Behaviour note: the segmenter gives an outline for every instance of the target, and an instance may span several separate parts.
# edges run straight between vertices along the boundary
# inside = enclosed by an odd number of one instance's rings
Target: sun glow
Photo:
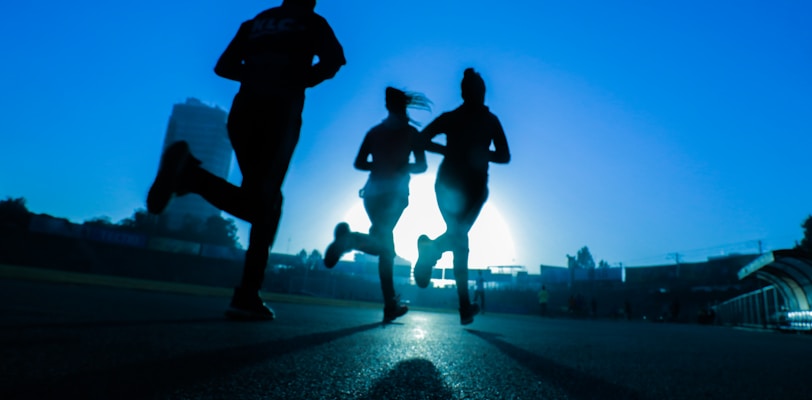
[[[426,234],[433,239],[445,232],[445,226],[436,203],[433,185],[434,181],[434,174],[424,174],[411,177],[409,204],[394,230],[395,248],[398,255],[414,264],[418,258],[417,239],[421,234]],[[487,201],[469,235],[469,267],[476,268],[501,265],[510,265],[515,263],[515,247],[509,227],[493,203]],[[345,215],[344,221],[349,222],[352,231],[368,233],[370,223],[360,198]],[[451,267],[453,258],[450,252],[445,253],[437,265],[441,267]],[[353,255],[347,254],[344,259],[351,259]]]

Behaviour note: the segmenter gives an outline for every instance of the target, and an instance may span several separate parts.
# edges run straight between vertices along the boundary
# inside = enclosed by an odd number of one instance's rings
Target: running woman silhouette
[[[234,97],[227,123],[228,134],[243,177],[241,186],[237,187],[203,169],[183,140],[165,148],[156,178],[147,196],[147,209],[156,215],[163,211],[173,196],[195,192],[218,208],[252,224],[241,282],[235,289],[226,316],[233,319],[272,320],[276,315],[263,301],[259,293],[264,277],[270,248],[274,241],[279,223],[283,198],[281,187],[299,137],[306,89],[333,77],[345,62],[343,49],[326,20],[314,12],[316,0],[284,0],[280,6],[264,10],[252,19],[242,23],[238,31],[218,60],[213,71],[221,77],[240,82],[239,92]]]
[[[485,105],[485,84],[479,73],[472,68],[467,68],[461,83],[461,95],[464,103],[454,110],[440,115],[421,131],[420,139],[427,151],[438,153],[444,156],[437,173],[435,184],[436,197],[441,214],[446,224],[446,232],[433,240],[422,234],[418,239],[419,258],[414,268],[414,279],[419,287],[424,288],[429,285],[433,267],[445,251],[453,251],[453,265],[459,301],[460,324],[466,325],[472,323],[475,315],[479,312],[479,306],[470,302],[468,287],[468,260],[469,248],[468,233],[476,220],[488,196],[488,170],[490,162],[505,164],[511,159],[506,137],[499,119]],[[441,145],[431,140],[439,134],[446,134],[446,145]],[[495,150],[490,150],[492,143]]]
[[[352,250],[359,250],[369,254],[379,256],[378,267],[384,303],[384,322],[388,323],[408,312],[407,306],[401,304],[394,288],[393,269],[396,254],[394,242],[393,231],[408,203],[410,174],[424,172],[427,168],[425,153],[417,144],[418,131],[411,123],[407,108],[430,110],[430,102],[422,94],[402,91],[388,86],[385,91],[385,104],[389,113],[386,119],[371,129],[364,138],[354,163],[356,169],[370,172],[367,182],[360,192],[364,206],[371,223],[369,234],[352,232],[346,222],[339,223],[334,229],[334,240],[328,247],[325,253],[324,263],[327,268],[334,268],[342,254]],[[410,155],[414,155],[414,162],[410,162]]]

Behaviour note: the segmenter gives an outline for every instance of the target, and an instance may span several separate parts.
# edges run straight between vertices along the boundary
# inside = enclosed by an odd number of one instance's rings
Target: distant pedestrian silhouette
[[[478,304],[480,308],[480,311],[483,315],[485,311],[485,282],[482,270],[478,270],[478,274],[475,287],[474,294],[474,298],[473,302]]]
[[[273,320],[275,314],[262,300],[259,293],[263,280],[271,246],[274,241],[280,219],[283,199],[281,187],[299,137],[306,89],[333,77],[345,62],[343,50],[328,23],[314,12],[316,0],[283,0],[281,6],[268,9],[242,24],[235,36],[220,57],[214,70],[217,75],[240,83],[240,90],[234,97],[227,124],[228,132],[243,178],[241,186],[237,187],[203,169],[197,159],[192,156],[186,142],[177,142],[167,147],[162,157],[158,173],[147,198],[147,209],[153,213],[161,213],[174,195],[196,193],[220,209],[251,223],[249,243],[245,258],[241,283],[235,289],[227,316],[234,319]]]
[[[548,290],[545,285],[542,285],[540,290],[538,293],[538,300],[540,309],[540,313],[543,317],[547,315],[547,306],[549,299],[550,294]]]
[[[390,322],[406,313],[409,309],[400,303],[394,289],[393,270],[395,254],[393,230],[408,204],[410,173],[423,173],[427,168],[424,150],[417,146],[418,130],[410,124],[407,108],[429,109],[429,102],[422,94],[405,92],[388,86],[385,91],[385,102],[389,115],[380,123],[372,128],[364,138],[354,163],[356,169],[370,172],[368,179],[360,194],[371,225],[368,235],[351,231],[347,222],[338,223],[334,231],[334,240],[326,249],[324,262],[326,267],[334,268],[342,254],[352,250],[360,250],[366,253],[379,256],[379,274],[384,302],[384,322]],[[414,155],[414,162],[410,163],[410,155]]]
[[[453,266],[460,306],[459,310],[461,324],[466,325],[473,322],[473,318],[479,311],[479,306],[470,302],[468,287],[468,260],[469,248],[468,233],[476,220],[488,196],[488,170],[490,162],[506,164],[510,161],[510,153],[505,134],[499,120],[484,103],[485,95],[485,82],[473,68],[467,68],[461,83],[462,105],[456,109],[442,114],[429,124],[421,133],[421,142],[426,146],[426,150],[444,155],[435,180],[436,197],[441,214],[446,224],[446,232],[433,240],[422,234],[418,239],[419,256],[414,268],[414,279],[419,287],[424,288],[429,285],[433,267],[445,251],[453,251]],[[439,134],[446,134],[446,145],[441,145],[431,140]]]

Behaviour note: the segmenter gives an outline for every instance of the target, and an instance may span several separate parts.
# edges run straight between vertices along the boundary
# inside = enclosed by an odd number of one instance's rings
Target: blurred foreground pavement
[[[230,322],[222,317],[229,300],[229,291],[116,281],[112,284],[97,276],[85,280],[20,276],[0,273],[0,399],[400,399],[803,399],[812,394],[812,336],[748,331],[724,327],[619,321],[551,319],[491,314],[480,315],[472,325],[460,326],[455,310],[413,310],[393,324],[381,325],[382,309],[376,304],[338,304],[327,300],[286,298],[272,304],[278,319],[271,322]]]

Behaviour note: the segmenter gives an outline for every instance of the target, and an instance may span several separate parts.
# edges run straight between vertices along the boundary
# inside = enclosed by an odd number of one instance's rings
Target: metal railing
[[[712,307],[716,315],[716,322],[726,325],[768,329],[787,329],[786,315],[788,314],[782,298],[773,286],[768,286],[751,292],[743,294]]]

